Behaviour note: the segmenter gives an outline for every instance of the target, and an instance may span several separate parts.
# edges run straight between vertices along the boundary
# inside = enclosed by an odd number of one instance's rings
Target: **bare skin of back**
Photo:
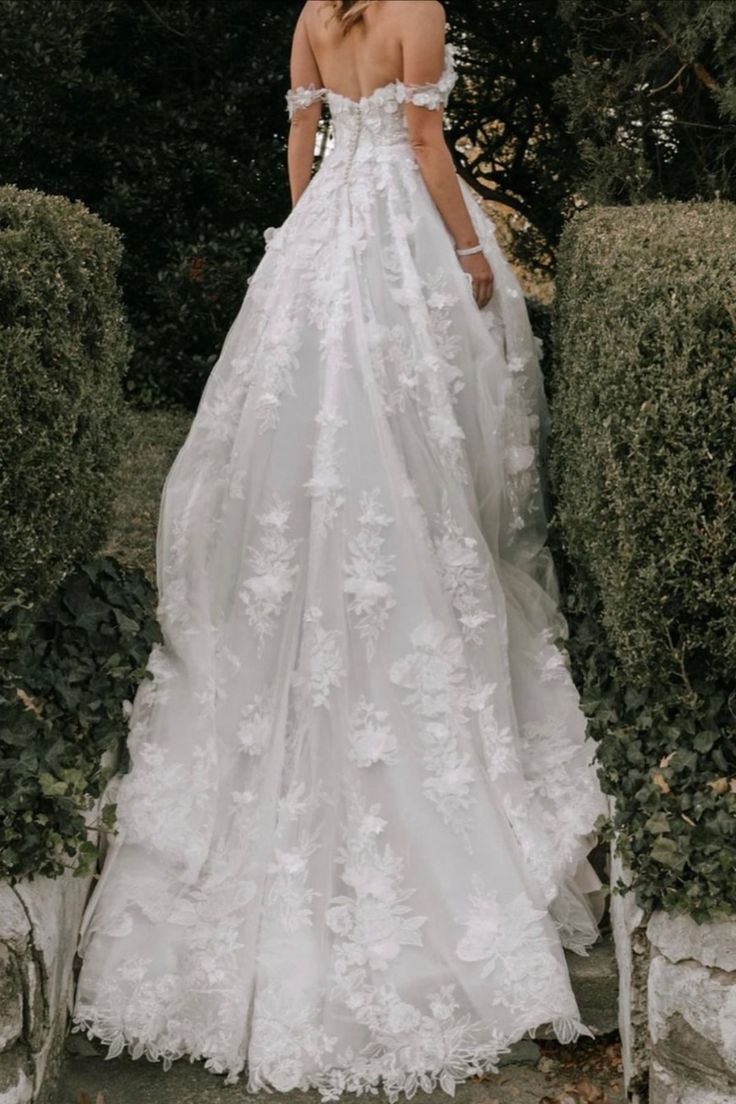
[[[397,79],[413,85],[437,82],[444,65],[445,19],[443,5],[435,0],[371,0],[361,19],[344,34],[329,0],[306,0],[294,32],[291,59],[291,87],[324,87],[356,101]],[[458,249],[475,246],[478,240],[463,198],[442,127],[442,112],[407,104],[405,108],[410,141],[425,183]],[[321,110],[319,102],[294,112],[289,138],[288,162],[292,201],[295,205],[309,182],[312,168],[315,136]],[[457,259],[472,278],[474,295],[479,307],[485,306],[493,292],[493,273],[483,253]]]

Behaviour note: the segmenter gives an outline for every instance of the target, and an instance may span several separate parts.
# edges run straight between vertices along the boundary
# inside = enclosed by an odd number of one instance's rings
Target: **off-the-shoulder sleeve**
[[[314,102],[324,99],[326,90],[323,88],[317,88],[312,85],[307,87],[301,86],[295,89],[290,89],[286,94],[287,110],[290,119],[296,110],[311,106]]]
[[[445,47],[445,59],[443,71],[437,82],[418,85],[406,84],[401,84],[399,90],[401,99],[414,105],[436,110],[446,106],[451,92],[456,82],[457,78],[454,61],[454,48],[448,43]]]

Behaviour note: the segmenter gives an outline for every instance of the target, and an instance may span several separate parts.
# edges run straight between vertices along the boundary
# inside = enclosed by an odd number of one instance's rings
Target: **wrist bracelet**
[[[467,256],[479,253],[483,251],[483,247],[480,243],[473,247],[462,249],[456,249],[456,254],[459,256]]]

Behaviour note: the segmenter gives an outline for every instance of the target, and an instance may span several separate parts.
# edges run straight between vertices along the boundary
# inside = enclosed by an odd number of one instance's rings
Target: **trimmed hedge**
[[[162,639],[155,615],[156,590],[141,570],[126,568],[112,557],[99,557],[68,574],[51,599],[33,611],[17,605],[3,612],[14,628],[0,639],[0,863],[0,878],[14,880],[36,874],[54,876],[71,866],[77,876],[93,870],[98,853],[95,844],[87,838],[86,818],[116,765],[124,771],[129,765],[125,703],[132,702],[139,681],[147,675],[146,666],[151,647]],[[102,822],[111,829],[115,822],[115,804],[107,803],[100,812]]]
[[[563,233],[554,316],[555,362],[551,380],[550,478],[557,500],[554,521],[567,562],[562,573],[571,630],[570,653],[598,749],[604,788],[616,797],[613,824],[620,853],[632,870],[638,903],[714,918],[736,912],[736,310],[736,206],[727,203],[646,205],[630,208],[592,208],[577,216]]]
[[[130,351],[116,277],[122,254],[119,234],[82,205],[60,197],[0,186],[0,595],[19,589],[31,600],[48,595],[70,566],[94,553],[105,538],[113,495],[113,485],[123,422],[121,381]]]

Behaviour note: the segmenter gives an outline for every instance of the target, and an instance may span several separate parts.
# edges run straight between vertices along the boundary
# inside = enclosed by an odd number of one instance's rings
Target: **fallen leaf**
[[[711,787],[715,793],[720,795],[726,793],[729,789],[729,781],[724,777],[708,781],[707,785]]]
[[[652,780],[662,793],[666,794],[670,792],[670,787],[663,775],[658,771],[654,773]]]
[[[38,703],[24,690],[18,687],[16,690],[16,695],[19,701],[23,704],[25,708],[31,710],[36,716],[40,717],[42,714],[42,709]]]
[[[581,1097],[585,1104],[600,1104],[604,1097],[604,1093],[602,1089],[586,1078],[575,1084],[575,1090]]]
[[[661,759],[659,765],[662,768],[666,768],[669,764],[676,753],[676,751],[672,751]]]

